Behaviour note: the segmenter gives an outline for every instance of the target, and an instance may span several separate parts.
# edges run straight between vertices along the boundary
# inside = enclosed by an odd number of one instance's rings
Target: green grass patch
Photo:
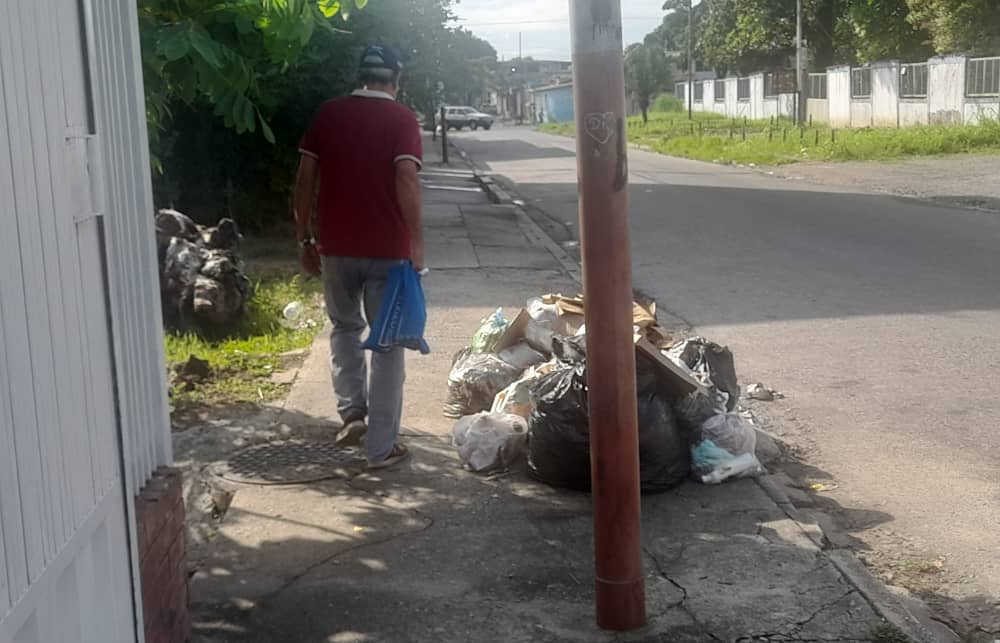
[[[967,153],[1000,153],[1000,121],[986,121],[978,125],[920,126],[905,128],[872,128],[835,130],[825,126],[800,128],[787,121],[743,121],[709,113],[695,113],[694,120],[689,121],[685,112],[652,113],[646,125],[638,116],[628,120],[629,142],[663,154],[719,163],[778,165],[812,160],[829,161],[861,160],[886,161],[914,157],[939,156]],[[541,129],[547,132],[572,136],[575,131],[574,124],[545,124]]]
[[[166,362],[171,372],[194,356],[209,363],[210,373],[208,378],[194,382],[171,376],[171,401],[176,412],[183,413],[203,406],[254,403],[280,398],[287,390],[287,385],[272,382],[271,375],[289,365],[288,353],[309,347],[323,323],[321,284],[318,280],[304,278],[299,272],[294,244],[288,243],[289,249],[282,255],[275,250],[273,242],[265,240],[259,244],[266,252],[257,255],[254,241],[250,240],[246,245],[247,274],[254,283],[254,294],[248,305],[247,314],[239,325],[214,336],[167,333],[165,337]],[[284,307],[293,300],[304,303],[304,314],[293,323],[285,320],[282,314]]]

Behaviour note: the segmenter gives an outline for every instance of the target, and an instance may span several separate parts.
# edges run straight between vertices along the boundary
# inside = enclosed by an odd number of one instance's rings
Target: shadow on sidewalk
[[[643,530],[649,627],[628,638],[601,632],[593,625],[593,553],[589,495],[556,490],[529,479],[523,460],[509,473],[485,477],[462,471],[446,436],[407,429],[403,431],[414,458],[396,470],[298,486],[274,487],[241,486],[210,544],[201,550],[201,567],[192,580],[196,640],[202,642],[451,641],[703,641],[765,635],[866,642],[880,619],[801,529],[784,514],[753,480],[743,480],[715,487],[687,483],[665,494],[643,497]],[[280,417],[295,439],[330,439],[334,425],[320,418],[294,412]]]

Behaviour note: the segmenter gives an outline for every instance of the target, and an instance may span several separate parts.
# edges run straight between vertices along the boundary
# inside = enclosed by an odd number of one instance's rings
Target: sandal
[[[369,460],[367,469],[372,470],[384,469],[392,467],[408,459],[410,454],[406,447],[397,443],[393,447],[389,455],[381,461],[373,462]]]

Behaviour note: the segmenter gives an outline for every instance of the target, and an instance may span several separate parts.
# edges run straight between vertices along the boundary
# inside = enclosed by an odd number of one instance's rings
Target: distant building
[[[537,108],[533,104],[530,94],[535,88],[552,86],[572,81],[572,63],[568,61],[540,60],[526,58],[522,61],[518,59],[498,61],[495,86],[489,92],[486,106],[503,118],[513,119],[523,115],[526,120],[537,119]]]
[[[575,119],[574,108],[573,83],[565,83],[536,88],[532,91],[535,114],[538,121],[548,123],[571,122]]]

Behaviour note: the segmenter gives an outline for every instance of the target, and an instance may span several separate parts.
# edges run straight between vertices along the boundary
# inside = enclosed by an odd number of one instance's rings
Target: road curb
[[[944,625],[932,619],[925,604],[921,601],[896,594],[890,590],[869,571],[850,548],[830,548],[831,538],[821,525],[806,522],[802,514],[772,475],[755,478],[756,483],[769,497],[827,557],[848,583],[854,587],[868,602],[878,615],[909,638],[914,643],[960,643],[960,637]]]

